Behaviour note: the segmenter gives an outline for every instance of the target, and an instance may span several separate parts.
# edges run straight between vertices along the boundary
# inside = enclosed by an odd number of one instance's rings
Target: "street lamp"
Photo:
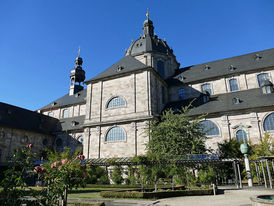
[[[249,146],[246,141],[246,138],[243,138],[243,142],[240,146],[241,153],[244,154],[245,160],[245,166],[247,175],[248,185],[250,187],[252,187],[253,186],[252,177],[250,166],[249,160],[248,157]],[[243,127],[241,124],[241,129],[243,129]]]

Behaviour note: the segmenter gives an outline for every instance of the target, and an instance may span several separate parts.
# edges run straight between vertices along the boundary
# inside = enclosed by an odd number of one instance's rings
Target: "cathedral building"
[[[82,67],[83,61],[79,54],[75,61],[75,67],[71,70],[70,79],[69,93],[37,111],[42,114],[58,120],[58,127],[51,131],[55,147],[61,151],[66,145],[74,150],[83,147],[83,154],[88,158],[130,157],[147,153],[145,144],[149,141],[147,130],[150,121],[160,116],[165,109],[172,108],[175,112],[183,106],[187,106],[191,102],[193,107],[189,114],[193,117],[208,114],[201,122],[207,137],[207,148],[217,149],[217,143],[225,140],[234,139],[240,141],[245,138],[256,144],[266,131],[271,134],[274,130],[274,95],[273,91],[274,65],[274,49],[266,50],[192,66],[181,68],[172,49],[168,45],[166,41],[159,38],[154,32],[153,22],[147,17],[143,24],[143,34],[137,39],[131,43],[123,58],[98,75],[86,81],[85,72]]]

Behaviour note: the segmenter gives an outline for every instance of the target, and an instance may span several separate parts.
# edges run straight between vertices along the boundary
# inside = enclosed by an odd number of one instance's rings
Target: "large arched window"
[[[126,105],[126,104],[125,100],[120,97],[115,97],[111,99],[108,103],[106,108],[113,108],[122,107]]]
[[[247,135],[245,131],[241,129],[236,132],[236,136],[237,142],[241,142],[245,139],[247,139]]]
[[[220,133],[218,128],[216,124],[209,120],[204,120],[200,122],[202,126],[202,128],[206,136],[208,136],[219,135]]]
[[[272,113],[268,115],[265,119],[263,123],[264,131],[267,131],[274,130],[274,113]]]
[[[157,62],[157,68],[158,72],[160,75],[160,76],[164,78],[165,77],[165,73],[164,62],[160,60],[160,61]]]
[[[230,79],[229,81],[230,91],[238,91],[239,89],[238,85],[237,80],[233,78],[234,79]]]
[[[212,95],[212,91],[211,84],[209,83],[204,83],[206,84],[202,84],[201,87],[201,91],[203,92],[207,92],[211,95]]]
[[[259,87],[261,87],[261,86],[265,80],[270,80],[269,75],[267,73],[263,73],[258,75],[257,76]]]
[[[124,141],[126,138],[125,131],[124,133],[123,129],[117,126],[116,126],[112,128],[107,132],[106,136],[105,141]]]

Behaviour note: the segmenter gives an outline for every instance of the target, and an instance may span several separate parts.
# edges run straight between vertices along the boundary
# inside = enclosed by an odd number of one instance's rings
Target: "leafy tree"
[[[109,180],[108,175],[106,169],[105,169],[102,167],[89,165],[87,168],[87,171],[88,177],[86,182],[89,184],[109,184]]]
[[[147,146],[148,152],[148,156],[158,156],[155,158],[174,157],[179,155],[192,154],[200,154],[206,152],[205,142],[206,138],[199,122],[202,117],[199,117],[195,119],[191,119],[188,115],[189,107],[184,107],[175,114],[171,109],[163,112],[160,120],[156,120],[152,121],[149,130],[150,140]]]
[[[234,139],[230,139],[232,140],[225,140],[221,143],[218,143],[218,149],[217,151],[220,158],[242,158],[243,156],[243,155],[240,150],[240,144],[242,144],[236,141],[238,140]]]
[[[115,166],[113,171],[112,174],[112,179],[115,184],[119,184],[123,183],[124,180],[122,176],[122,168],[119,166]]]

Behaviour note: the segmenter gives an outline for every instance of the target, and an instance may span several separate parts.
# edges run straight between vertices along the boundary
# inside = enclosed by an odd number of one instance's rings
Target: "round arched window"
[[[274,113],[272,113],[268,115],[265,119],[263,123],[264,132],[265,131],[269,131],[274,130]]]
[[[206,136],[208,136],[219,135],[220,133],[218,128],[216,124],[209,120],[204,120],[200,122],[202,126],[202,129]]]
[[[124,99],[120,97],[115,97],[111,99],[108,103],[106,108],[115,108],[122,107],[126,105],[126,103]]]
[[[105,141],[122,141],[126,139],[126,137],[125,133],[123,129],[117,126],[116,126],[112,128],[107,132]]]
[[[237,142],[241,142],[245,139],[247,139],[247,135],[245,131],[241,129],[236,132],[236,136]]]

